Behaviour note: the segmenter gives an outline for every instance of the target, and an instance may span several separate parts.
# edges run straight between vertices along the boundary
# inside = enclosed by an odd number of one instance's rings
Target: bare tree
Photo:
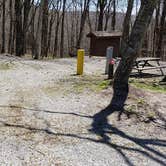
[[[159,26],[160,12],[161,0],[158,0],[158,2],[156,6],[155,19],[154,33],[153,40],[153,56],[156,56],[156,47],[158,43],[158,36]]]
[[[97,5],[99,8],[99,13],[98,22],[98,26],[97,30],[100,31],[104,30],[103,29],[104,14],[104,12],[107,2],[107,0],[98,0]]]
[[[48,0],[42,0],[41,4],[42,8],[42,23],[41,38],[41,57],[45,57],[43,56],[47,57],[47,50],[48,52],[47,46],[48,42],[47,44],[48,40],[48,9],[49,11],[48,6]]]
[[[122,57],[119,65],[116,71],[114,81],[113,87],[114,91],[113,97],[111,103],[111,107],[116,110],[123,110],[124,102],[126,101],[128,94],[128,82],[130,74],[131,73],[133,64],[138,55],[138,53],[141,48],[143,42],[144,36],[145,35],[153,15],[154,9],[156,5],[157,0],[148,0],[146,1],[141,1],[141,6],[137,17],[131,32],[128,42],[122,44],[121,51],[121,53]]]
[[[62,17],[61,30],[61,37],[60,50],[60,57],[63,58],[64,54],[64,27],[65,15],[66,1],[67,0],[63,0],[62,13]]]
[[[76,54],[76,49],[83,47],[87,50],[89,46],[86,40],[86,34],[90,31],[98,30],[103,31],[119,30],[122,29],[122,22],[123,16],[119,12],[118,8],[122,3],[126,4],[120,0],[16,0],[1,0],[0,3],[1,10],[0,14],[1,24],[1,39],[0,46],[1,52],[5,52],[14,53],[18,56],[23,56],[26,52],[29,53],[30,49],[35,59],[46,56],[49,53],[55,57],[59,55],[63,57],[66,53],[72,56]],[[146,46],[148,50],[153,50],[154,55],[162,57],[164,56],[163,47],[163,37],[164,13],[163,7],[165,2],[164,0],[158,0],[158,4],[156,8],[156,21],[151,21],[151,28],[147,31],[146,38],[147,36],[146,43],[142,46]],[[129,33],[134,16],[131,16],[131,12],[133,7],[133,3],[136,2],[137,9],[140,6],[138,2],[141,0],[128,0],[128,8],[126,17],[123,25],[125,34],[123,34],[124,40],[129,40]],[[120,18],[118,21],[115,19]],[[123,10],[124,7],[120,8]],[[152,38],[152,42],[150,42]]]
[[[23,36],[23,32],[22,17],[22,9],[23,3],[22,5],[22,0],[16,0],[15,3],[15,28],[16,32],[15,30],[16,36],[16,43],[15,50],[16,56],[22,56],[24,53]]]
[[[1,53],[4,53],[5,51],[5,18],[6,4],[6,0],[3,0],[2,3],[2,44]]]
[[[134,3],[134,0],[128,0],[128,5],[126,14],[123,25],[123,35],[122,36],[124,41],[128,41],[130,29],[131,16]]]
[[[9,3],[9,13],[10,21],[9,26],[10,26],[9,31],[9,35],[8,39],[9,37],[8,44],[8,52],[11,53],[12,53],[12,50],[14,43],[12,42],[14,37],[13,34],[13,29],[14,31],[13,24],[13,9],[12,0],[10,0]]]
[[[56,4],[56,8],[54,5],[56,20],[55,27],[55,31],[54,44],[53,57],[54,59],[57,55],[58,51],[58,36],[60,24],[61,18],[60,9],[61,11],[62,1],[60,0],[58,0]]]
[[[159,38],[157,46],[157,50],[156,53],[157,57],[161,57],[162,53],[163,39],[163,34],[165,30],[166,24],[165,17],[166,19],[166,1],[164,0],[163,2],[163,6],[161,18],[160,22],[159,33]]]
[[[23,26],[23,37],[22,35],[23,39],[23,49],[25,55],[26,52],[26,36],[28,29],[28,19],[31,7],[31,0],[24,0],[24,11]]]
[[[104,30],[107,31],[109,19],[110,19],[112,12],[111,8],[112,6],[112,1],[114,0],[109,0],[106,7],[105,12],[105,25]]]
[[[76,47],[77,49],[80,48],[81,42],[83,35],[83,33],[85,25],[86,20],[89,10],[90,0],[84,0],[83,3],[83,8],[82,6],[83,10],[81,14],[80,27],[80,29],[77,42]]]
[[[55,19],[55,16],[54,11],[50,11],[50,15],[49,16],[50,18],[49,23],[48,36],[48,40],[47,49],[47,53],[48,53],[50,48],[51,42],[52,30]]]
[[[115,29],[116,23],[116,0],[113,0],[113,10],[112,19],[111,28],[114,32]]]

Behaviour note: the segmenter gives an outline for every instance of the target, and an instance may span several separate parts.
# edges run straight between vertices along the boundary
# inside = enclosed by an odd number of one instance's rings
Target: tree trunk
[[[37,10],[34,8],[32,8],[33,10],[34,15],[32,19],[32,24],[31,28],[32,34],[34,40],[32,41],[35,42],[31,44],[33,44],[32,47],[33,58],[35,59],[39,59],[40,58],[41,48],[41,30],[42,14],[42,10],[41,3],[40,1],[39,13],[37,23],[35,20],[35,15]],[[37,28],[35,28],[35,24],[37,24]]]
[[[76,47],[78,49],[79,49],[81,45],[81,41],[83,36],[83,33],[86,21],[87,15],[88,15],[89,7],[90,0],[88,0],[84,2],[84,10],[81,16],[80,30],[77,42]]]
[[[58,48],[58,35],[60,22],[59,18],[58,16],[57,20],[58,18],[55,30],[55,34],[54,45],[54,50],[53,57],[55,58],[57,56]]]
[[[16,19],[15,24],[16,29],[15,27],[16,33],[16,43],[15,50],[16,56],[22,56],[24,54],[23,41],[23,34],[22,19],[22,1],[20,0],[16,0],[15,3],[15,21]]]
[[[45,57],[43,56],[47,57],[47,46],[48,42],[47,44],[48,40],[47,42],[48,38],[48,0],[43,0],[42,3],[42,30],[41,34],[42,32],[41,37],[41,57]]]
[[[51,40],[52,32],[52,28],[54,21],[54,16],[52,12],[50,18],[51,16],[50,20],[49,25],[48,40],[47,49],[47,54],[50,50]]]
[[[153,38],[153,55],[155,58],[156,54],[156,47],[158,43],[158,36],[159,32],[158,34],[159,29],[159,25],[160,13],[161,0],[158,0],[158,2],[156,6],[156,10],[155,21],[154,33]]]
[[[142,1],[141,5],[140,10],[137,17],[133,27],[130,35],[128,43],[122,42],[121,51],[122,58],[118,67],[115,74],[113,88],[114,92],[111,104],[112,109],[118,110],[122,110],[123,108],[128,95],[128,83],[129,77],[131,73],[133,64],[138,55],[138,53],[141,48],[145,34],[150,23],[157,0],[149,0],[145,1]]]
[[[12,50],[12,45],[13,31],[13,15],[12,8],[13,10],[12,5],[12,0],[10,0],[9,3],[9,12],[10,20],[9,27],[10,25],[9,34],[8,48],[8,52],[11,53],[12,53],[11,48]]]
[[[129,38],[130,28],[130,24],[132,11],[134,3],[134,0],[128,0],[128,4],[127,11],[124,21],[123,26],[123,36],[122,34],[123,39],[121,39],[127,42]]]
[[[61,11],[62,1],[58,1],[56,11],[56,18],[55,33],[54,43],[53,54],[53,58],[54,58],[57,56],[58,52],[58,39],[59,35],[58,37],[60,23],[61,19],[60,13],[61,13],[60,9]]]
[[[31,41],[32,39],[31,44],[31,48],[32,58],[37,59],[39,58],[38,54],[36,52],[37,46],[36,46],[35,31],[35,15],[32,17],[30,29],[31,31]],[[32,9],[32,13],[36,12],[35,11],[34,6]]]
[[[2,15],[2,44],[1,53],[4,53],[5,51],[5,20],[6,20],[5,16],[6,4],[6,0],[3,0],[2,3],[2,10],[3,8]]]
[[[98,25],[98,29],[96,30],[101,31],[103,30],[103,23],[104,15],[104,11],[106,4],[106,0],[101,0],[103,1],[99,0],[98,1],[98,5],[100,10],[99,11]]]
[[[113,14],[112,19],[111,28],[114,32],[115,29],[116,23],[116,0],[113,0]]]
[[[166,1],[164,0],[163,2],[163,6],[161,18],[159,30],[159,39],[157,47],[157,49],[156,53],[157,57],[160,57],[158,58],[162,57],[161,54],[162,56],[162,52],[163,40],[163,35],[166,24],[165,17],[166,19]]]
[[[61,37],[60,50],[60,57],[63,58],[64,54],[64,25],[65,15],[66,1],[67,0],[63,0],[63,5],[62,18],[61,31]]]
[[[23,27],[23,45],[24,55],[26,52],[26,36],[28,28],[28,19],[31,7],[31,0],[25,0],[24,3],[24,12]]]
[[[108,0],[110,1],[107,1],[107,4],[105,12],[105,24],[104,31],[107,31],[109,20],[111,16],[111,8],[112,0]]]

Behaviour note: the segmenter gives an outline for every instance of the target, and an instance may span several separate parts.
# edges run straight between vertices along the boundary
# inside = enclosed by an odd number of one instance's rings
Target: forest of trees
[[[14,54],[17,56],[22,56],[26,54],[31,54],[34,59],[37,59],[49,56],[56,57],[72,56],[75,55],[78,48],[85,48],[88,52],[88,40],[86,37],[87,33],[91,31],[106,31],[123,30],[123,26],[128,26],[124,29],[128,29],[123,33],[129,33],[138,12],[140,5],[140,0],[15,0],[0,0],[0,20],[1,32],[0,49],[1,53],[7,53]],[[166,14],[166,0],[158,0],[154,15],[149,29],[145,37],[143,48],[152,56],[156,56],[166,60],[166,52],[165,48],[166,44],[164,37],[166,29],[166,24],[165,20]],[[125,16],[126,10],[129,14],[126,18]],[[124,25],[127,20],[128,23]],[[124,21],[124,16],[126,20]]]

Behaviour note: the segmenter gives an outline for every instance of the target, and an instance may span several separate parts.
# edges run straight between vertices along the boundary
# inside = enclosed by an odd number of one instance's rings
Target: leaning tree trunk
[[[129,77],[131,73],[133,64],[138,55],[138,53],[141,48],[145,34],[152,18],[154,10],[157,0],[148,0],[146,1],[142,1],[141,5],[140,10],[137,17],[133,27],[130,35],[129,40],[127,43],[123,41],[122,40],[121,53],[122,57],[119,65],[117,69],[115,74],[113,87],[114,93],[111,103],[111,105],[112,109],[119,110],[123,110],[124,104],[127,98],[128,94],[128,83]]]

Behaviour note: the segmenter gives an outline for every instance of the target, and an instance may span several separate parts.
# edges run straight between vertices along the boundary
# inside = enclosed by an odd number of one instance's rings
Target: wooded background
[[[15,0],[0,0],[0,32],[1,36],[0,41],[0,49],[1,53],[7,53],[14,54],[17,56],[22,56],[26,54],[31,54],[34,59],[37,59],[49,56],[54,57],[52,58],[58,57],[75,56],[77,48],[84,48],[88,55],[89,47],[89,39],[85,36],[91,31],[107,31],[109,32],[118,30],[123,31],[125,14],[128,7],[130,7],[133,11],[129,21],[130,21],[129,32],[132,27],[138,12],[140,4],[140,0]],[[149,28],[146,34],[142,50],[142,56],[150,56],[159,57],[164,60],[166,60],[166,23],[165,19],[166,15],[166,0],[158,0],[154,15]]]

